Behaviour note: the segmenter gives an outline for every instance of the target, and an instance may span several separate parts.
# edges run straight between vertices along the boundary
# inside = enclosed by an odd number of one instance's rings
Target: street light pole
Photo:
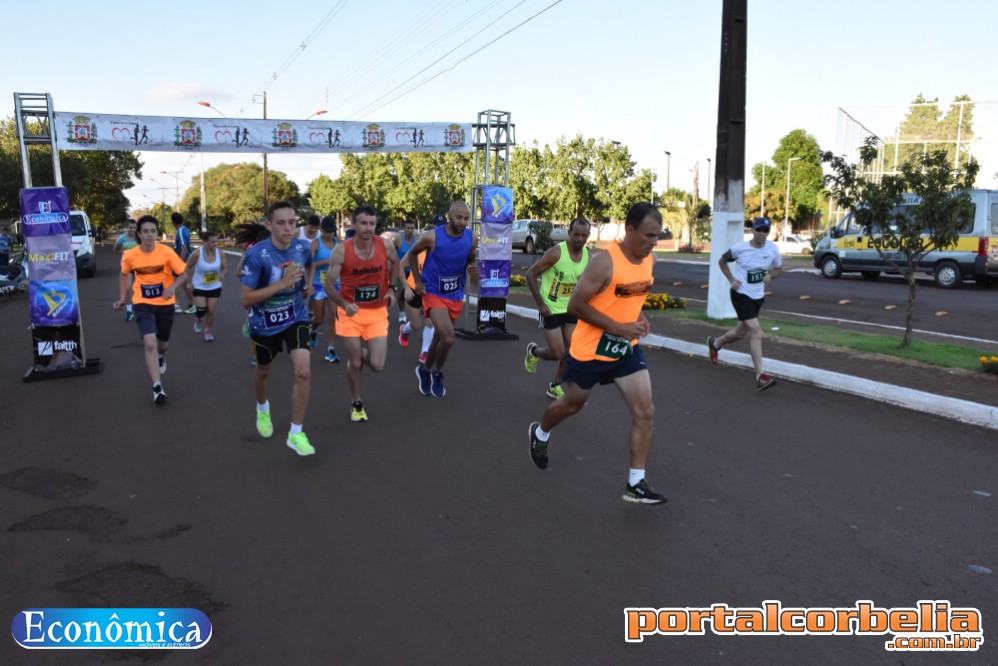
[[[707,196],[713,207],[713,194],[711,188],[711,158],[707,158],[708,171]]]
[[[785,217],[783,227],[783,232],[782,236],[785,240],[788,230],[789,211],[790,199],[789,201],[790,193],[790,185],[791,163],[802,158],[796,157],[792,157],[788,159],[786,190],[785,207]]]
[[[667,158],[667,169],[666,190],[671,189],[670,177],[671,173],[671,151],[664,151]]]
[[[175,206],[179,206],[179,174],[182,171],[169,171],[161,170],[160,173],[167,175],[173,175],[175,178],[175,189],[176,199]]]
[[[263,153],[263,204],[264,214],[268,215],[269,201],[268,172],[268,157],[267,153]],[[267,120],[267,94],[265,90],[263,93],[263,119]]]

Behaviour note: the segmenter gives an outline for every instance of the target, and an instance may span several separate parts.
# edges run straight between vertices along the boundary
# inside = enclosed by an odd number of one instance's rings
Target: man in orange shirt
[[[563,382],[564,394],[547,408],[540,422],[534,422],[529,426],[530,457],[538,468],[546,469],[548,462],[547,450],[550,433],[560,422],[583,408],[594,385],[614,383],[624,398],[632,417],[629,439],[631,466],[623,500],[634,503],[657,504],[667,501],[665,496],[654,491],[645,478],[646,463],[652,444],[654,409],[649,369],[638,340],[650,332],[650,324],[642,313],[643,304],[654,283],[652,271],[655,261],[652,251],[662,230],[662,216],[654,205],[642,202],[631,206],[625,219],[625,238],[590,259],[569,301],[568,312],[580,320],[573,335]]]
[[[165,354],[168,348],[174,317],[175,291],[184,284],[186,264],[175,252],[157,242],[159,234],[157,218],[147,214],[138,220],[137,233],[141,245],[123,252],[119,280],[119,299],[113,304],[114,310],[121,310],[125,304],[130,275],[135,276],[132,295],[133,310],[144,346],[146,367],[153,384],[153,397],[155,404],[162,405],[167,397],[161,383],[161,375],[166,372]]]
[[[355,235],[336,246],[333,251],[325,286],[329,299],[337,305],[337,332],[343,340],[349,358],[347,372],[352,397],[351,420],[355,422],[366,422],[368,418],[361,396],[361,371],[366,364],[374,373],[383,370],[387,353],[388,307],[396,301],[395,285],[398,259],[394,244],[375,234],[377,218],[373,207],[363,205],[353,211],[352,220]]]

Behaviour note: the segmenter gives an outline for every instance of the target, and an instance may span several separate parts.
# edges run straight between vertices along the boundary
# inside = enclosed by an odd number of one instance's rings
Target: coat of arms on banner
[[[68,135],[68,141],[72,143],[81,144],[94,144],[97,140],[97,130],[96,123],[86,116],[80,115],[74,117],[71,121],[67,123]]]
[[[175,128],[175,140],[174,145],[182,147],[195,148],[201,146],[202,140],[202,133],[200,128],[197,123],[191,120],[186,120],[180,122]]]
[[[288,148],[295,148],[298,144],[298,137],[297,132],[290,123],[279,123],[272,131],[273,138],[272,143],[273,147]]]
[[[383,148],[386,143],[386,134],[379,124],[372,123],[367,126],[363,132],[363,147],[368,148]]]
[[[445,146],[452,148],[462,148],[465,144],[465,133],[460,124],[451,124],[446,128],[444,139]]]

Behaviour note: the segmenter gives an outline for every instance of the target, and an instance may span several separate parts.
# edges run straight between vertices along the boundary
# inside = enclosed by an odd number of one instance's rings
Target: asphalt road
[[[526,431],[548,403],[543,391],[551,366],[528,376],[521,367],[526,340],[539,337],[535,325],[513,316],[509,323],[519,342],[457,341],[446,369],[447,397],[419,396],[413,371],[418,341],[404,351],[392,339],[386,371],[363,376],[369,423],[351,423],[345,369],[313,355],[312,397],[305,426],[318,454],[302,459],[284,446],[292,377],[287,357],[279,357],[272,380],[275,438],[262,441],[255,432],[248,346],[239,333],[242,317],[235,275],[226,279],[216,343],[205,343],[190,331],[192,316],[179,316],[164,383],[170,397],[164,408],[153,405],[136,332],[110,305],[116,296],[111,257],[103,257],[99,277],[79,282],[89,356],[102,358],[103,372],[94,376],[22,384],[31,357],[25,298],[0,301],[0,421],[5,441],[0,467],[0,506],[4,507],[2,616],[13,619],[21,609],[52,607],[198,607],[214,623],[212,641],[196,652],[25,651],[9,638],[0,648],[0,664],[159,663],[170,664],[613,664],[626,663],[783,664],[996,663],[998,654],[989,630],[998,614],[998,578],[998,549],[995,502],[998,491],[998,440],[989,432],[788,381],[758,395],[748,372],[668,352],[648,351],[656,403],[656,439],[648,478],[671,498],[665,506],[634,506],[621,501],[627,469],[625,408],[613,387],[598,388],[584,411],[560,426],[552,436],[550,470],[541,473],[528,460]],[[797,637],[653,636],[638,645],[624,642],[624,608],[759,606],[767,599],[801,607],[849,607],[866,598],[885,608],[932,598],[983,611],[986,640],[978,653],[890,653],[876,636]]]
[[[766,311],[798,314],[815,322],[842,320],[902,328],[905,324],[908,290],[907,284],[900,278],[884,276],[874,282],[848,273],[835,281],[811,272],[813,265],[784,257],[784,273],[771,283],[766,301]],[[955,336],[998,342],[998,334],[991,315],[998,304],[998,290],[979,287],[972,282],[965,282],[959,289],[947,290],[937,287],[930,281],[918,280],[914,316],[915,328]],[[666,256],[655,265],[656,286],[672,295],[695,301],[706,301],[707,291],[701,287],[709,281],[707,263],[680,262],[678,256]],[[871,327],[871,332],[883,332],[875,327]]]

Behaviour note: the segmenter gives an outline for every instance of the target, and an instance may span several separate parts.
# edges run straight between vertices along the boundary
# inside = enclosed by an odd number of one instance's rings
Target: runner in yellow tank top
[[[645,297],[653,285],[654,248],[662,228],[662,216],[652,204],[643,202],[631,206],[626,216],[624,239],[591,259],[569,301],[568,312],[580,319],[572,339],[564,380],[564,395],[550,405],[539,422],[532,423],[529,428],[530,456],[537,468],[546,469],[548,464],[547,449],[550,433],[561,421],[582,409],[596,384],[616,383],[633,418],[629,440],[631,466],[623,500],[634,503],[657,504],[665,502],[667,498],[654,490],[645,478],[645,470],[652,443],[654,409],[650,376],[638,339],[650,333],[650,324],[641,312]]]
[[[546,395],[556,400],[564,393],[561,383],[567,364],[566,354],[578,320],[567,311],[568,303],[578,281],[589,260],[589,253],[586,247],[591,231],[591,223],[585,218],[576,218],[569,226],[569,241],[560,243],[550,249],[527,270],[526,281],[537,305],[540,319],[547,345],[542,347],[533,342],[528,343],[525,360],[525,369],[534,374],[540,359],[559,362],[554,380],[549,384]]]

